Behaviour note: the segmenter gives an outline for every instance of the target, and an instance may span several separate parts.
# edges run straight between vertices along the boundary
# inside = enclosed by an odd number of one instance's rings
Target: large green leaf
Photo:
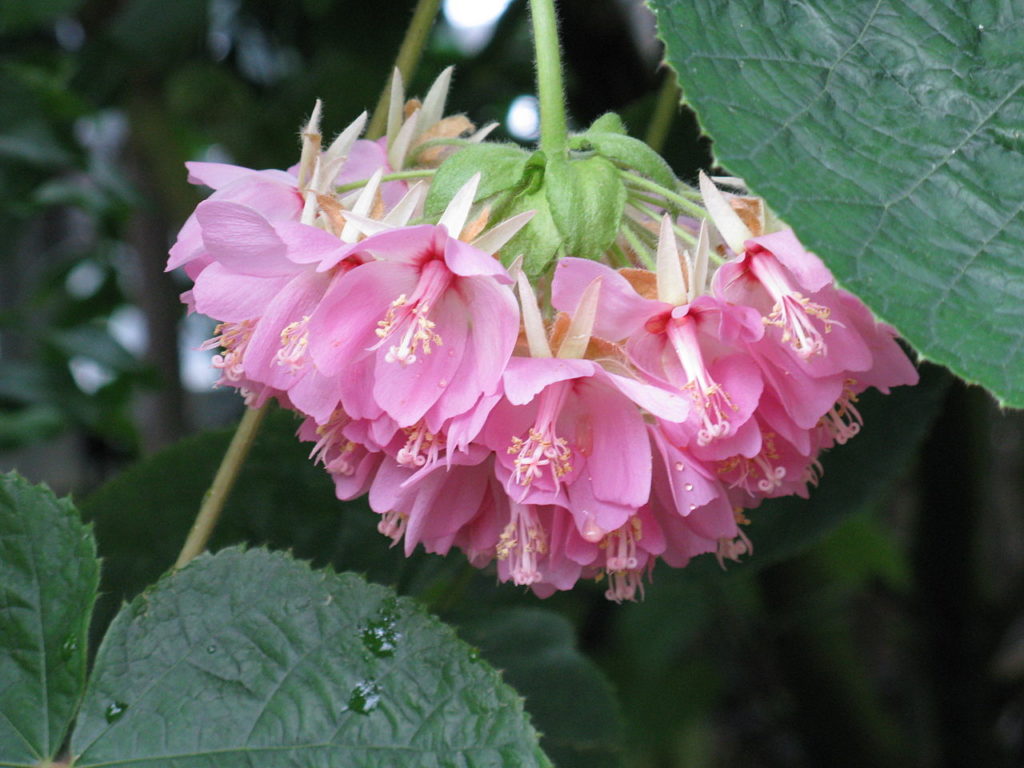
[[[921,354],[992,390],[1007,405],[1024,406],[1024,111],[1024,5],[1018,0],[985,0],[958,3],[927,0],[852,0],[843,4],[818,0],[650,0],[673,67],[705,130],[714,138],[717,160],[731,172],[743,177],[829,266],[844,285],[861,296],[881,317],[894,324]]]
[[[32,485],[16,474],[0,475],[0,649],[0,766],[32,765],[55,757],[84,688],[86,639],[89,620],[98,585],[99,565],[92,536],[68,500],[57,500],[49,489]]]
[[[480,648],[485,659],[504,671],[506,680],[525,696],[527,706],[543,736],[541,744],[559,768],[614,768],[623,764],[624,746],[623,723],[617,702],[607,680],[599,668],[577,649],[574,630],[569,621],[546,608],[515,608],[461,624],[460,635]]]
[[[136,598],[119,613],[102,644],[71,741],[76,766],[260,766],[450,766],[548,766],[517,694],[445,626],[386,588],[368,584],[355,575],[318,572],[280,552],[228,549],[216,555],[205,555]]]

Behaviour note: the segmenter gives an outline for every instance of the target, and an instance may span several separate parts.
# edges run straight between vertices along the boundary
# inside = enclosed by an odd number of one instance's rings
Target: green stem
[[[390,174],[386,174],[381,177],[381,183],[392,181],[406,180],[431,177],[436,173],[436,169],[420,169],[415,170],[397,172]],[[340,194],[364,187],[369,182],[369,178],[366,178],[335,187],[335,193]]]
[[[224,456],[211,485],[204,497],[198,514],[175,564],[174,569],[181,568],[204,550],[215,527],[225,503],[251,447],[268,406],[264,405],[255,409],[247,409]]]
[[[633,252],[640,258],[648,269],[653,270],[656,268],[655,260],[652,252],[650,248],[647,244],[643,243],[638,233],[634,222],[624,219],[625,225],[620,231],[624,236]]]
[[[541,129],[540,148],[549,158],[563,155],[567,152],[568,140],[562,71],[554,0],[530,0],[530,6],[534,37]]]
[[[672,123],[679,109],[681,92],[673,70],[666,66],[662,83],[644,141],[653,149],[660,153],[663,147]]]
[[[674,204],[682,210],[699,218],[706,218],[707,214],[704,208],[693,201],[686,198],[673,191],[666,188],[655,182],[636,174],[624,171],[622,175],[627,184],[634,188],[645,189],[663,197],[668,201]]]
[[[404,83],[409,84],[418,65],[440,5],[441,0],[419,0],[414,11],[394,65],[401,74]],[[385,129],[390,99],[390,89],[391,79],[389,75],[388,84],[384,89],[372,116],[366,135],[370,139],[376,139],[383,135]]]

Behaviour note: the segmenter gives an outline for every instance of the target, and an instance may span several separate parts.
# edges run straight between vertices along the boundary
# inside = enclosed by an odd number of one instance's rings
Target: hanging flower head
[[[835,286],[830,272],[755,197],[728,195],[702,174],[698,191],[680,186],[663,161],[607,116],[551,156],[483,142],[492,125],[477,132],[465,117],[443,115],[451,72],[445,70],[423,100],[406,102],[398,75],[392,85],[386,135],[377,140],[360,139],[364,114],[324,151],[319,130],[319,103],[304,130],[300,160],[289,171],[257,171],[214,164],[190,164],[190,179],[216,190],[184,224],[167,268],[184,267],[195,285],[182,299],[220,322],[209,347],[223,384],[241,389],[252,406],[272,398],[301,416],[300,433],[344,500],[367,493],[381,533],[410,554],[417,546],[442,554],[459,547],[476,567],[493,566],[497,577],[546,596],[588,577],[602,581],[609,600],[639,598],[658,559],[676,568],[707,552],[723,564],[753,553],[746,515],[766,498],[808,494],[822,477],[821,452],[852,440],[865,425],[859,404],[863,392],[916,382],[916,372],[893,337],[856,298]]]

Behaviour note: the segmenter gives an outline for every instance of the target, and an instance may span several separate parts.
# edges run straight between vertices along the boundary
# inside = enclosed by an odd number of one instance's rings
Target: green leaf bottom
[[[281,553],[233,548],[200,558],[136,598],[118,614],[102,644],[71,743],[76,765],[258,766],[548,766],[518,695],[449,629],[405,599],[352,575],[317,572]]]
[[[87,630],[98,587],[99,567],[93,537],[68,501],[56,499],[50,489],[31,485],[27,480],[13,473],[0,476],[0,649],[0,765],[30,765],[52,759],[59,749],[85,685]]]

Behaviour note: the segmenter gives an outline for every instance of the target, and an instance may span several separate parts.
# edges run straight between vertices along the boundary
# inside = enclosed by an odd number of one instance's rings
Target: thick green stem
[[[681,92],[676,79],[674,71],[666,67],[656,104],[650,120],[645,138],[645,142],[657,152],[661,152],[673,121],[679,109]]]
[[[409,83],[418,65],[439,8],[441,0],[419,0],[414,11],[394,65],[401,74],[404,83]],[[366,135],[370,139],[376,139],[383,135],[386,125],[390,97],[391,77],[384,89],[372,116]]]
[[[181,568],[205,549],[215,527],[225,503],[251,447],[268,406],[266,405],[256,409],[247,409],[224,456],[211,485],[205,495],[198,514],[175,564],[174,569]]]
[[[538,99],[540,103],[540,120],[541,126],[540,149],[550,158],[566,154],[568,142],[562,71],[554,0],[530,0],[536,62]]]

